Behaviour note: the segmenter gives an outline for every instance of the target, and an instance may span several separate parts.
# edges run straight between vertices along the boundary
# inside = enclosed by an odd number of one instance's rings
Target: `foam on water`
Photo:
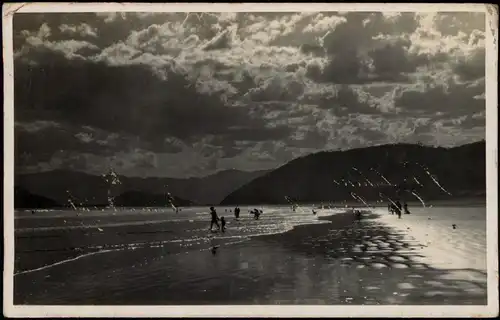
[[[26,270],[15,273],[14,272],[14,276],[22,275],[23,274],[27,274],[35,272],[40,271],[53,267],[81,259],[87,257],[95,255],[113,251],[114,250],[101,250],[103,251],[92,252],[80,255],[76,257],[59,261],[51,264],[45,265],[41,267],[33,269]]]
[[[313,216],[312,207],[302,207],[303,211],[293,212],[290,207],[261,207],[264,212],[257,221],[248,211],[254,207],[241,208],[242,213],[237,221],[231,208],[217,207],[219,217],[226,216],[226,232],[209,233],[210,216],[205,208],[184,208],[179,214],[163,208],[120,209],[116,215],[113,209],[105,212],[90,212],[84,215],[76,216],[74,211],[49,212],[50,218],[41,214],[24,216],[16,221],[17,252],[25,254],[51,252],[83,253],[91,251],[78,257],[78,259],[94,254],[108,250],[133,250],[143,248],[164,248],[175,251],[205,250],[215,241],[219,244],[229,244],[248,240],[252,237],[267,234],[273,234],[285,232],[298,225],[320,223],[328,223],[317,218],[345,211],[344,209],[334,210],[317,210],[317,214]],[[61,254],[62,261],[36,268],[32,268],[32,272],[73,261],[77,258],[67,259],[67,254]]]

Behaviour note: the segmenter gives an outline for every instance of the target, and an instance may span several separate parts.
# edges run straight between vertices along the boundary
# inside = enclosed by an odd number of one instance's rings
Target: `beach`
[[[177,214],[168,208],[124,209],[75,213],[70,211],[20,212],[16,214],[14,304],[23,305],[233,305],[251,304],[386,305],[486,305],[486,206],[409,207],[412,213],[401,218],[389,214],[386,208],[357,208],[363,211],[362,219],[357,220],[354,214],[345,208],[318,210],[316,215],[312,215],[312,207],[300,207],[294,212],[287,206],[256,206],[264,212],[258,221],[248,212],[254,207],[242,207],[240,219],[236,222],[229,207],[217,207],[218,214],[228,220],[227,231],[213,233],[208,230],[210,221],[207,208],[185,208]]]

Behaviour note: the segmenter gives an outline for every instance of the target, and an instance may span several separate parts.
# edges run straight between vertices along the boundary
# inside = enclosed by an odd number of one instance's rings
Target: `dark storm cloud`
[[[485,49],[483,48],[476,51],[472,56],[467,59],[461,59],[455,64],[453,69],[455,73],[459,76],[462,81],[472,81],[481,78],[485,76]]]
[[[139,65],[121,66],[113,66],[86,61],[68,61],[59,55],[53,54],[38,58],[39,65],[30,67],[16,62],[16,115],[20,121],[41,120],[63,121],[76,125],[87,125],[117,133],[134,135],[148,140],[163,136],[170,136],[185,140],[192,141],[207,134],[234,134],[243,138],[248,134],[250,139],[261,132],[264,137],[267,130],[272,136],[278,131],[274,128],[267,129],[263,120],[250,118],[246,109],[226,106],[215,96],[198,93],[183,75],[168,71],[168,80],[162,80],[155,76],[148,67]],[[254,133],[246,129],[230,129],[239,126],[246,128],[253,128]]]
[[[370,13],[355,12],[346,14],[346,22],[338,25],[333,32],[328,32],[322,40],[324,49],[328,56],[328,61],[322,69],[311,64],[308,74],[312,79],[322,82],[329,82],[339,84],[359,84],[375,82],[402,82],[407,81],[405,73],[414,72],[418,66],[406,52],[410,42],[400,40],[385,44],[382,48],[377,47],[385,42],[374,40],[378,36],[389,36],[395,34],[405,34],[414,32],[418,25],[415,14],[411,13],[404,13],[390,20],[385,19],[382,13]],[[313,52],[319,52],[318,48]]]
[[[77,136],[78,132],[70,128],[57,125],[44,128],[34,131],[29,130],[21,125],[15,126],[15,153],[19,155],[35,155],[37,161],[49,161],[54,153],[61,151],[72,150],[76,150],[82,152],[90,152],[108,154],[112,154],[113,150],[106,146],[99,144],[92,140],[79,139]],[[21,158],[15,158],[17,159],[21,160]]]
[[[167,140],[158,138],[145,141],[133,135],[120,135],[86,126],[77,126],[53,122],[39,121],[34,122],[18,123],[15,127],[15,142],[14,147],[16,156],[15,161],[19,164],[33,165],[40,161],[46,162],[50,161],[53,155],[61,152],[68,153],[88,153],[106,157],[114,155],[117,152],[125,150],[133,150],[139,148],[159,152],[177,153],[182,150],[179,146],[174,144]]]
[[[192,173],[205,174],[216,167],[222,158],[228,165],[241,163],[251,168],[278,166],[307,150],[319,150],[335,146],[350,147],[390,141],[413,131],[428,140],[434,133],[433,121],[443,123],[457,132],[479,129],[484,123],[484,93],[485,49],[484,14],[448,13],[433,15],[411,13],[389,14],[364,12],[224,13],[119,13],[19,14],[14,15],[15,81],[15,105],[17,156],[25,165],[34,165],[39,161],[85,170],[85,162],[96,171],[103,160],[118,154],[126,169],[165,174],[176,173],[175,164],[162,166],[158,159],[176,158],[193,164]],[[419,125],[393,118],[398,113]],[[192,169],[182,167],[183,174]]]
[[[395,105],[401,108],[406,112],[427,115],[432,115],[440,117],[459,116],[480,112],[485,110],[485,100],[481,96],[484,92],[484,81],[479,81],[475,83],[462,85],[454,84],[446,86],[442,85],[425,90],[407,90],[402,92],[395,100]]]

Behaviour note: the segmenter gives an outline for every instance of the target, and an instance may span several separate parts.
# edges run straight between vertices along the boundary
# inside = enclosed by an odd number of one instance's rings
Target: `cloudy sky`
[[[448,146],[476,141],[485,138],[485,16],[481,13],[412,13],[311,12],[307,13],[20,13],[14,15],[15,91],[15,159],[17,172],[45,171],[58,168],[100,173],[112,166],[120,173],[131,176],[161,176],[180,177],[205,175],[224,169],[256,170],[273,168],[302,155],[321,150],[342,149],[398,142],[420,142],[425,144]]]

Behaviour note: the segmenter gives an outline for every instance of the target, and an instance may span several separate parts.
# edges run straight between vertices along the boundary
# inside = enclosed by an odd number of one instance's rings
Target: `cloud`
[[[40,161],[48,161],[55,155],[62,153],[66,154],[79,153],[88,153],[101,156],[111,156],[117,152],[128,150],[142,149],[157,152],[176,153],[182,151],[182,148],[173,137],[142,140],[135,136],[114,133],[88,126],[77,126],[64,123],[60,123],[49,121],[38,121],[28,122],[18,122],[15,126],[15,151],[17,164],[32,165]]]
[[[16,132],[18,167],[31,168],[71,167],[96,172],[112,162],[130,175],[202,175],[221,168],[238,168],[246,170],[275,167],[306,153],[334,148],[349,148],[396,141],[454,144],[479,138],[484,135],[485,83],[485,14],[465,13],[290,12],[250,13],[124,13],[16,14],[14,20]]]
[[[303,32],[321,32],[326,31],[333,30],[339,25],[348,22],[346,18],[342,16],[325,16],[320,13],[314,19],[314,20],[303,29]]]
[[[462,81],[470,81],[475,80],[481,78],[485,76],[485,59],[486,53],[484,47],[476,49],[472,52],[470,56],[459,59],[454,66],[454,72],[459,76]]]
[[[96,29],[85,23],[83,23],[77,26],[64,24],[63,23],[60,27],[59,25],[59,30],[63,33],[68,33],[68,34],[73,36],[75,35],[79,35],[83,37],[97,37]]]
[[[476,113],[485,110],[485,99],[480,97],[484,92],[484,80],[472,83],[459,84],[455,83],[441,84],[433,86],[424,85],[414,88],[401,90],[395,99],[395,105],[407,112],[423,115],[431,115],[437,117],[459,116]]]
[[[230,40],[229,35],[230,31],[226,30],[224,31],[223,31],[217,35],[206,44],[204,45],[203,50],[207,51],[211,50],[215,50],[226,49],[230,48]]]

